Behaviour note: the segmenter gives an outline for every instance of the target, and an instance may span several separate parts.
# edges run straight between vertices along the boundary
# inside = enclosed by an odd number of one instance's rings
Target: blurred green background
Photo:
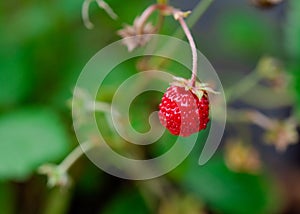
[[[82,1],[65,0],[61,1],[13,1],[0,1],[0,182],[0,213],[6,214],[15,213],[29,214],[96,213],[124,214],[129,213],[155,213],[166,214],[170,213],[271,214],[300,213],[300,146],[292,145],[284,152],[277,152],[274,145],[268,145],[262,140],[263,130],[254,125],[230,121],[230,116],[221,148],[205,166],[197,166],[197,159],[207,132],[202,133],[192,154],[175,170],[162,177],[146,181],[131,181],[115,178],[103,172],[91,163],[86,157],[82,157],[70,170],[69,174],[73,181],[70,187],[65,189],[47,187],[47,177],[37,173],[37,168],[46,163],[60,163],[78,144],[72,126],[71,110],[68,103],[72,97],[72,90],[82,69],[87,62],[98,50],[119,39],[116,31],[122,28],[124,23],[130,23],[149,5],[156,2],[148,0],[132,0],[128,2],[113,0],[106,0],[120,18],[114,21],[94,2],[90,8],[91,19],[95,26],[94,30],[87,30],[82,23],[81,14]],[[285,0],[280,4],[267,9],[258,8],[246,0],[214,1],[205,13],[191,28],[199,50],[210,60],[220,77],[226,92],[238,90],[235,86],[237,82],[254,84],[243,96],[227,104],[230,109],[252,109],[260,111],[272,118],[280,120],[292,117],[298,122],[300,106],[300,2],[296,0]],[[138,97],[133,104],[135,109],[130,112],[133,124],[138,131],[145,131],[150,127],[144,122],[152,111],[156,110],[162,95],[155,92]],[[98,99],[110,103],[114,91],[122,81],[131,75],[138,72],[138,60],[135,59],[125,63],[108,78],[102,89],[106,93]],[[279,73],[260,81],[257,87],[250,72],[255,69],[263,56],[269,56],[279,61],[282,66]],[[158,143],[149,148],[149,154],[155,156],[167,151],[175,139],[167,132]],[[179,25],[171,17],[167,17],[161,30],[162,34],[173,35]],[[183,1],[175,0],[169,2],[172,6],[191,11],[200,1]],[[102,130],[111,141],[123,142],[120,137],[111,132],[108,125]],[[132,152],[131,146],[114,145],[124,154]],[[274,86],[274,80],[287,81],[278,88]],[[243,144],[231,143],[226,141],[234,138]],[[99,114],[100,122],[105,120],[104,114]],[[173,67],[171,63],[165,66]]]

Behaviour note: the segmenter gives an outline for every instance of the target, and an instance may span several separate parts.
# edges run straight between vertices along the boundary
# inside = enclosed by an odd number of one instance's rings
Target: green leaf
[[[299,23],[300,16],[299,12],[300,8],[300,1],[296,0],[293,0],[289,1],[289,9],[287,15],[287,21],[285,25],[285,45],[287,53],[289,56],[291,60],[289,62],[288,66],[288,70],[293,76],[293,82],[295,89],[294,91],[298,106],[297,110],[297,114],[299,115],[300,109],[300,72],[299,74],[300,68],[299,64],[300,54],[300,21]]]
[[[300,12],[299,14],[300,8],[300,1],[296,0],[290,0],[289,3],[289,9],[287,15],[287,23],[283,26],[285,26],[285,32],[286,38],[285,43],[286,49],[289,55],[294,58],[296,59],[300,59],[300,21],[299,23],[300,17]]]
[[[127,192],[123,192],[115,197],[114,198],[111,202],[105,209],[104,212],[100,212],[103,214],[129,214],[133,213],[140,214],[146,214],[150,213],[148,209],[144,200],[138,191],[125,191]]]
[[[221,158],[217,157],[210,160],[206,165],[202,166],[197,165],[197,162],[191,163],[182,178],[183,185],[186,190],[194,193],[202,200],[207,203],[210,208],[220,213],[250,214],[257,213],[276,213],[274,211],[279,205],[273,194],[275,195],[269,183],[272,183],[262,176],[238,173],[231,172],[225,165]]]
[[[29,73],[24,68],[24,64],[21,58],[18,54],[6,56],[2,53],[0,53],[1,60],[0,63],[0,83],[1,87],[0,94],[0,105],[4,106],[8,106],[16,103],[22,100],[29,93],[31,86],[32,80]]]
[[[12,44],[14,43],[19,44],[25,40],[37,37],[45,33],[50,29],[53,28],[55,22],[53,21],[56,17],[52,16],[50,8],[46,4],[40,3],[41,4],[36,4],[24,7],[20,10],[14,11],[13,13],[7,14],[9,18],[4,27],[3,34],[4,39],[6,39],[8,43]]]
[[[275,27],[272,20],[268,20],[263,16],[256,13],[244,10],[235,11],[229,10],[219,17],[218,22],[216,28],[216,35],[218,35],[216,42],[219,43],[219,50],[223,52],[222,55],[227,55],[232,57],[245,58],[252,58],[265,53],[274,53],[278,54],[275,50],[279,48],[276,42],[276,34]]]
[[[0,183],[0,204],[1,212],[7,214],[15,213],[14,210],[14,195],[11,186],[7,183]]]
[[[46,162],[51,162],[56,161],[64,156],[68,150],[68,140],[63,126],[57,115],[52,111],[42,108],[32,108],[23,110],[22,110],[0,117],[0,179],[24,179],[28,176],[40,165]]]

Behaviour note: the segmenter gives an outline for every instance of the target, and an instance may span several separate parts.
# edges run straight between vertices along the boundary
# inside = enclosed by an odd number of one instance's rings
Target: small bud
[[[297,129],[297,124],[294,118],[290,118],[284,121],[276,121],[271,129],[267,130],[264,137],[266,143],[275,145],[275,147],[278,151],[282,152],[286,150],[286,148],[290,145],[296,144],[299,140],[299,135]]]
[[[180,11],[179,10],[173,13],[173,15],[175,20],[178,20],[180,18],[184,18],[188,17],[191,13],[191,11],[184,11],[186,12]]]
[[[47,164],[40,166],[38,169],[38,173],[42,174],[47,175],[48,181],[47,183],[48,187],[52,188],[55,187],[68,188],[71,184],[71,180],[68,174],[58,166],[53,164]]]
[[[261,163],[258,152],[251,146],[246,144],[240,140],[231,140],[226,144],[225,153],[225,161],[228,168],[234,171],[239,172],[254,174],[258,173],[260,171],[261,167]]]
[[[267,80],[271,87],[276,90],[281,90],[287,86],[289,79],[289,77],[286,72],[282,62],[279,60],[275,58],[267,56],[265,56],[260,59],[256,68],[257,72],[266,80]]]
[[[285,70],[282,64],[282,62],[275,58],[268,56],[263,56],[259,61],[256,68],[257,72],[261,74],[264,77],[268,79],[272,79],[276,78],[277,75],[283,72],[285,72]]]
[[[123,44],[127,47],[129,52],[133,51],[135,48],[144,46],[146,44],[150,41],[151,37],[151,36],[146,34],[152,34],[156,32],[156,28],[150,23],[144,23],[146,24],[141,23],[140,18],[141,17],[137,17],[134,21],[133,25],[132,26],[128,25],[125,25],[123,29],[122,29],[117,32],[123,39]],[[140,37],[135,37],[135,36],[139,36]]]

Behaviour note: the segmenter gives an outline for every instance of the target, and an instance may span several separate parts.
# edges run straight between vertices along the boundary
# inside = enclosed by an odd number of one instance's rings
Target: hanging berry
[[[172,134],[186,137],[201,130],[205,129],[209,120],[209,101],[208,96],[206,91],[203,91],[202,97],[200,98],[190,90],[187,90],[183,87],[174,86],[170,86],[165,93],[159,106],[159,118],[163,126],[165,126]]]

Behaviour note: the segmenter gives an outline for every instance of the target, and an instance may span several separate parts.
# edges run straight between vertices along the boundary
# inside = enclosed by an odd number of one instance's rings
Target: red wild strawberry
[[[181,136],[186,137],[201,130],[205,129],[209,120],[209,101],[207,92],[204,89],[199,91],[198,96],[193,92],[196,90],[189,89],[185,87],[177,86],[180,84],[174,84],[168,88],[162,99],[162,100],[159,106],[159,118],[162,125],[166,127],[172,134]]]

